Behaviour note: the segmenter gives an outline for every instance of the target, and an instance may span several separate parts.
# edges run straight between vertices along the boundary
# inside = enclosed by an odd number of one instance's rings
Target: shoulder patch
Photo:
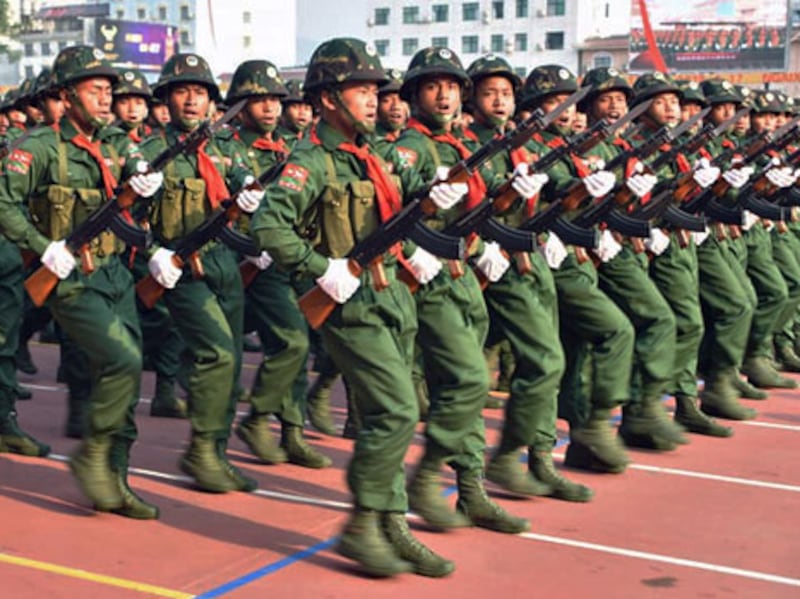
[[[307,169],[296,164],[288,163],[283,169],[280,177],[278,181],[279,186],[298,192],[302,191],[307,181],[309,173]]]
[[[400,161],[400,167],[403,169],[409,168],[414,166],[417,160],[418,156],[417,152],[413,150],[406,147],[398,146],[396,148]]]
[[[26,175],[28,172],[33,158],[32,154],[16,147],[8,157],[6,165],[8,170],[19,174]]]

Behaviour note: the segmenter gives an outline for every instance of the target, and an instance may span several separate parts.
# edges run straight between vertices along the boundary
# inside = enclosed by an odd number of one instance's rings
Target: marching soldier
[[[304,92],[304,83],[299,80],[288,80],[285,84],[288,93],[282,99],[283,109],[279,126],[276,132],[291,149],[297,141],[303,138],[313,119],[313,108],[307,101]]]

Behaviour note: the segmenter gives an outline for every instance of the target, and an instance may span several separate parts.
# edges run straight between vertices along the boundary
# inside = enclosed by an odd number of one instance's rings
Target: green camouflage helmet
[[[627,102],[630,103],[634,96],[634,92],[627,80],[619,70],[614,67],[598,67],[589,70],[582,79],[581,83],[581,87],[592,87],[592,89],[577,105],[578,111],[587,113],[595,99],[602,94],[613,90],[620,91],[625,94]]]
[[[57,89],[54,83],[54,75],[52,69],[48,67],[44,67],[40,73],[36,76],[34,87],[34,97],[38,102],[47,95],[51,95],[56,93]]]
[[[673,93],[677,95],[680,100],[683,96],[682,91],[673,78],[669,75],[656,71],[656,72],[645,74],[638,77],[634,82],[633,89],[636,94],[630,106],[634,106],[663,93]]]
[[[778,94],[768,91],[759,90],[759,91],[754,92],[753,105],[753,112],[757,114],[762,113],[780,113],[784,112],[783,108],[783,104],[780,100]]]
[[[135,69],[125,69],[120,71],[120,79],[112,90],[113,96],[122,96],[126,95],[137,96],[147,99],[153,96],[151,89],[143,73]]]
[[[113,86],[118,78],[118,73],[107,60],[104,53],[100,49],[84,45],[65,47],[57,56],[53,64],[54,84],[60,87],[66,86],[87,78],[96,77],[104,77],[110,79]]]
[[[524,83],[519,104],[520,109],[532,110],[538,107],[546,97],[557,94],[571,94],[578,90],[578,84],[575,75],[568,69],[559,65],[543,65],[535,68],[530,72]]]
[[[392,68],[385,70],[386,74],[389,79],[389,81],[379,89],[379,94],[392,93],[399,93],[402,85],[404,77],[403,72],[398,69]]]
[[[375,49],[361,40],[353,38],[334,38],[319,45],[311,57],[305,79],[304,88],[306,94],[319,94],[323,89],[334,87],[347,82],[363,81],[376,83],[379,87],[389,82]]]
[[[19,85],[16,101],[16,105],[18,109],[23,110],[26,105],[30,104],[33,100],[35,86],[35,82],[34,78],[27,78]]]
[[[706,80],[701,83],[701,88],[706,98],[707,102],[711,105],[726,103],[742,104],[743,98],[731,82],[718,78]]]
[[[754,96],[754,92],[750,88],[743,85],[735,85],[736,92],[741,98],[740,102],[743,106],[751,109],[752,111],[753,106]]]
[[[285,81],[285,86],[288,93],[281,100],[283,104],[298,103],[307,103],[307,100],[305,96],[304,85],[303,81],[298,79],[290,79]]]
[[[2,97],[0,101],[0,112],[4,112],[10,110],[14,107],[17,97],[18,93],[16,87],[8,90]]]
[[[777,92],[777,96],[782,108],[782,113],[792,113],[794,109],[793,104],[794,100],[782,92]]]
[[[419,80],[423,77],[435,75],[449,75],[455,77],[463,88],[464,97],[471,89],[472,83],[470,78],[464,69],[458,56],[451,49],[440,47],[430,47],[418,51],[412,58],[400,90],[400,95],[403,100],[411,102],[414,98]]]
[[[482,79],[492,76],[499,76],[504,77],[510,81],[513,87],[515,94],[522,84],[522,80],[513,70],[511,66],[506,60],[499,56],[492,54],[488,54],[473,61],[466,70],[472,82],[473,86],[477,86]]]
[[[201,56],[191,53],[182,53],[171,56],[163,66],[158,80],[153,89],[153,95],[164,101],[172,84],[183,83],[191,83],[203,85],[208,89],[210,99],[216,102],[221,100],[221,95],[208,63]]]
[[[247,97],[271,95],[283,98],[290,95],[275,65],[265,60],[248,60],[239,65],[234,73],[226,98],[228,104],[234,103],[240,99]]]
[[[682,99],[682,103],[696,103],[704,107],[708,106],[708,102],[699,84],[696,81],[680,80],[676,82],[681,89],[683,95]]]

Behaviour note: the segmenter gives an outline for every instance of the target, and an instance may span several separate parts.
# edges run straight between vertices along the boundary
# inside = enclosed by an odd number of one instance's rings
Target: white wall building
[[[628,34],[631,0],[368,0],[368,38],[376,47],[385,66],[405,69],[416,50],[429,46],[445,46],[455,51],[466,66],[481,55],[491,52],[504,56],[520,74],[527,74],[533,66],[554,63],[576,70],[578,66],[578,47],[588,36]]]

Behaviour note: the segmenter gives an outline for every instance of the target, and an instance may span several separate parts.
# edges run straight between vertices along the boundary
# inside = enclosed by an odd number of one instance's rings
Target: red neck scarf
[[[282,138],[279,137],[276,141],[263,137],[259,137],[250,145],[255,149],[266,151],[270,151],[285,156],[289,154],[289,149]]]
[[[81,134],[77,134],[70,140],[74,145],[86,151],[95,161],[98,165],[100,169],[107,201],[115,196],[114,191],[117,185],[117,181],[106,162],[105,158],[100,149],[101,144],[100,140],[91,141]]]
[[[199,145],[197,150],[198,172],[200,176],[204,181],[206,185],[206,193],[212,210],[216,210],[222,201],[230,197],[226,184],[211,158],[204,150],[209,140],[205,140]]]

